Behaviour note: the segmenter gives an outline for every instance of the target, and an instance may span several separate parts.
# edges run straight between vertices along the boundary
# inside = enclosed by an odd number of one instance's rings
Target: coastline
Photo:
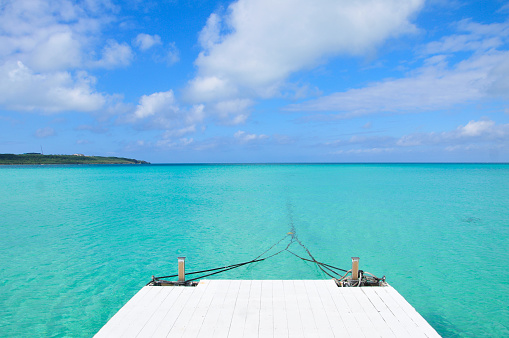
[[[0,165],[66,165],[89,164],[151,164],[145,161],[134,159],[118,157],[87,156],[81,155],[54,155],[32,154],[0,154]]]

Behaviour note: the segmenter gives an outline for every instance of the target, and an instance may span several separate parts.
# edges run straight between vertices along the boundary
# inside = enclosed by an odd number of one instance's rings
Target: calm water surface
[[[371,165],[187,165],[111,166],[50,166],[0,167],[0,325],[0,337],[36,336],[91,337],[153,276],[176,273],[176,256],[187,256],[187,271],[215,267],[252,259],[283,237],[293,226],[299,238],[317,259],[340,267],[349,268],[351,256],[360,256],[361,269],[386,278],[443,337],[509,336],[509,165],[465,165],[461,164]],[[230,271],[214,278],[259,279],[313,279],[328,278],[313,266],[285,252],[266,261]]]

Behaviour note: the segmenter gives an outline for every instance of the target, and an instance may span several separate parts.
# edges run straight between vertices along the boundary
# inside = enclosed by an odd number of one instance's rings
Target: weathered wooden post
[[[353,281],[357,281],[359,276],[359,257],[352,257],[352,279]]]
[[[185,282],[185,257],[178,257],[178,281],[181,282]]]

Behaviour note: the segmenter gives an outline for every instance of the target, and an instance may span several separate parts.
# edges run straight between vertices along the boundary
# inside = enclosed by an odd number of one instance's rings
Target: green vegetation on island
[[[86,156],[80,154],[72,155],[46,155],[33,153],[31,154],[0,154],[0,165],[29,165],[52,164],[149,164],[149,162],[126,158],[116,157]]]

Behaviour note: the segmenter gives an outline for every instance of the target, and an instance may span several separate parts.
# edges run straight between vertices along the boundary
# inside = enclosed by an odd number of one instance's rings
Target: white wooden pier
[[[195,287],[173,286],[145,286],[123,307],[106,324],[94,337],[101,337],[441,337],[415,309],[391,286],[379,287],[337,287],[333,280],[203,280]]]

